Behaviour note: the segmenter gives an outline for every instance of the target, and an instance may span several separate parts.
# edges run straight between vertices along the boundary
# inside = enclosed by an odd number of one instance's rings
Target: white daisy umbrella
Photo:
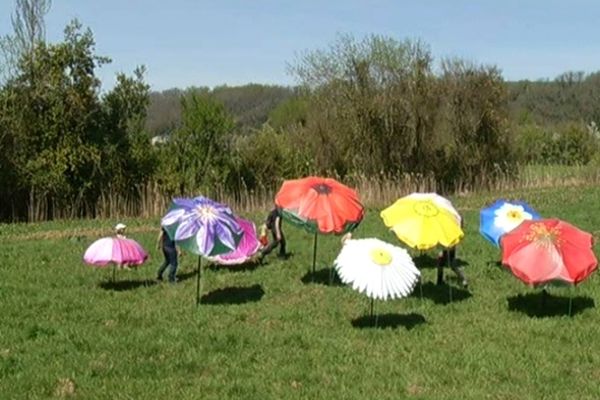
[[[412,292],[420,278],[420,274],[408,252],[401,248],[375,238],[368,238],[364,239],[349,239],[345,241],[342,249],[334,262],[335,267],[342,281],[361,293],[365,293],[369,298],[385,300],[406,297]]]

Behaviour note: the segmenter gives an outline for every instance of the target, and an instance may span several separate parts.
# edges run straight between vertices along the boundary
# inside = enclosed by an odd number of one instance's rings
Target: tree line
[[[426,43],[375,35],[359,38],[344,34],[326,48],[305,52],[289,63],[289,70],[299,83],[294,87],[251,84],[238,87],[198,87],[152,92],[144,79],[144,67],[137,68],[131,75],[119,74],[114,89],[103,93],[95,71],[111,59],[96,54],[93,33],[74,20],[65,28],[63,42],[47,43],[43,35],[43,18],[51,4],[42,0],[18,0],[13,22],[15,34],[1,38],[0,135],[0,219],[5,221],[97,216],[122,203],[130,213],[140,212],[143,203],[184,195],[229,196],[234,199],[260,191],[275,190],[283,179],[313,174],[331,175],[351,184],[356,179],[389,180],[408,175],[434,182],[439,191],[448,192],[465,187],[480,187],[511,176],[520,163],[592,163],[598,161],[598,96],[600,81],[597,74],[566,73],[553,81],[505,82],[497,67],[479,65],[458,59],[435,61]]]

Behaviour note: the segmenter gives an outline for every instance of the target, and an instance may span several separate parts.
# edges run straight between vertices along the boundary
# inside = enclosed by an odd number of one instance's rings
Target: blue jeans
[[[165,259],[163,263],[159,268],[157,275],[158,279],[162,279],[162,276],[164,272],[169,265],[171,266],[169,273],[169,282],[176,282],[176,273],[178,266],[177,253],[176,249],[163,249],[163,253]]]

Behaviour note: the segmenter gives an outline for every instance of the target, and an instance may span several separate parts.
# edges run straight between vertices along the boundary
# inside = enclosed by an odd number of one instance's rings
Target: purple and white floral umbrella
[[[179,246],[199,256],[197,274],[197,304],[200,303],[201,256],[212,257],[230,252],[236,249],[241,239],[243,232],[232,211],[228,206],[202,196],[199,196],[191,199],[185,198],[174,198],[168,213],[161,219],[161,224],[171,238]]]
[[[184,198],[175,198],[167,214],[162,218],[161,223],[171,238],[181,247],[195,254],[208,257],[231,252],[236,249],[243,232],[230,208],[222,204],[202,196],[190,199]]]

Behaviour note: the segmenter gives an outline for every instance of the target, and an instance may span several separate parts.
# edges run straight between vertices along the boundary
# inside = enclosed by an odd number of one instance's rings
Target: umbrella
[[[315,272],[317,237],[318,233],[340,235],[351,231],[358,226],[364,215],[364,207],[360,202],[356,191],[331,178],[310,177],[293,180],[286,180],[275,197],[275,204],[280,210],[284,219],[314,234],[313,259],[313,277]]]
[[[456,246],[464,235],[461,226],[462,221],[458,212],[449,200],[435,193],[413,193],[399,199],[380,213],[385,225],[391,229],[399,239],[411,247],[423,251],[441,245],[447,248]],[[452,287],[449,285],[449,295],[452,300]],[[447,260],[450,266],[450,255]]]
[[[526,203],[522,201],[511,201],[500,199],[489,206],[481,210],[480,215],[480,232],[488,241],[500,248],[500,239],[503,235],[517,227],[520,223],[526,220],[537,220],[541,219],[540,215]]]
[[[515,276],[527,284],[533,286],[538,286],[553,282],[576,285],[586,279],[597,267],[597,260],[592,249],[593,241],[592,235],[568,223],[558,219],[544,219],[536,221],[528,220],[523,222],[516,228],[501,238],[502,256],[502,263],[508,267]]]
[[[209,257],[230,252],[236,249],[242,236],[242,230],[235,218],[230,208],[222,204],[202,196],[193,198],[174,198],[167,214],[162,218],[161,223],[171,238],[181,247],[195,254],[199,254],[197,273],[197,305],[200,301],[201,256]]]
[[[133,265],[137,266],[143,264],[148,257],[148,254],[139,243],[132,239],[119,237],[104,237],[93,242],[86,250],[83,258],[84,262],[92,266],[103,267],[111,263],[113,264],[113,282],[114,280],[114,269],[115,265]]]
[[[256,229],[254,223],[240,217],[236,217],[236,221],[242,229],[243,233],[242,237],[236,249],[230,252],[222,254],[212,257],[208,257],[208,259],[217,263],[229,265],[241,264],[249,260],[262,246],[257,237]]]
[[[371,315],[374,299],[385,300],[406,297],[412,292],[420,276],[420,272],[406,250],[375,238],[349,239],[344,241],[343,247],[336,259],[334,264],[342,282],[350,285],[361,293],[365,293],[371,300]]]
[[[434,193],[413,193],[398,200],[380,213],[385,225],[395,232],[398,238],[411,247],[420,250],[426,250],[434,247],[439,244],[447,248],[455,246],[461,240],[464,235],[460,225],[461,221],[459,214],[448,200]]]

